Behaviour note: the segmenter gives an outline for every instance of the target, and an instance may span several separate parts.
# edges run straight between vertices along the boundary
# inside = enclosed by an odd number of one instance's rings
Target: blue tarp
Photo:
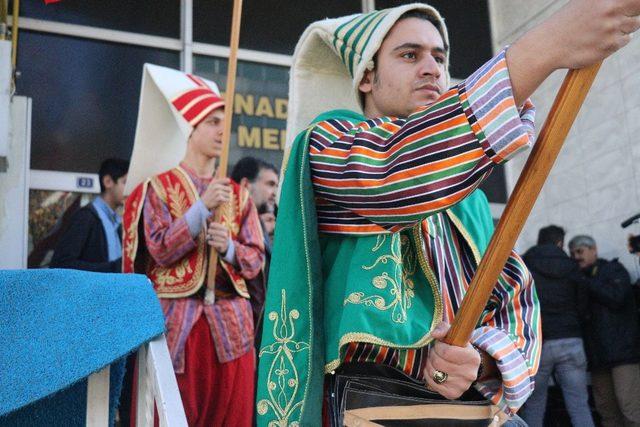
[[[112,405],[119,394],[125,356],[164,331],[164,319],[158,300],[148,279],[144,275],[92,273],[72,270],[28,270],[0,271],[0,425],[84,425],[86,408],[86,377],[108,365],[112,365]]]

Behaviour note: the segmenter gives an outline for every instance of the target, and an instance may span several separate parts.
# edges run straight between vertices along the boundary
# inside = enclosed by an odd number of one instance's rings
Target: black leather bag
[[[404,426],[409,427],[426,426],[447,426],[483,427],[501,424],[502,418],[495,407],[475,390],[471,389],[458,400],[451,401],[430,390],[422,383],[391,367],[370,363],[346,363],[328,378],[328,401],[330,421],[333,427],[344,426]]]

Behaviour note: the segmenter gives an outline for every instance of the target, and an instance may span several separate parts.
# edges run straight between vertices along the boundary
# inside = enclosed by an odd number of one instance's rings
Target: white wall
[[[539,227],[551,224],[561,225],[567,232],[567,240],[577,234],[588,234],[593,236],[598,244],[600,256],[607,258],[619,257],[634,278],[638,276],[637,259],[626,252],[627,233],[640,234],[640,224],[622,230],[619,224],[628,217],[640,211],[640,38],[637,33],[632,42],[622,50],[605,61],[551,173],[518,242],[520,252],[535,244]],[[494,49],[498,49],[514,41],[529,28],[562,6],[566,1],[542,0],[489,0],[491,15]],[[556,72],[534,95],[533,100],[537,108],[537,126],[540,130],[565,73]],[[511,192],[526,160],[525,154],[506,165],[507,186]]]
[[[8,154],[8,145],[9,111],[9,105],[11,85],[11,41],[0,41],[0,170],[4,169],[6,162],[6,158]]]
[[[0,269],[15,268],[26,268],[27,260],[28,204],[28,173],[30,146],[30,100],[23,97],[15,97],[11,100],[11,43],[7,41],[0,41]]]
[[[0,172],[0,269],[11,269],[26,268],[28,247],[28,193],[29,183],[28,179],[30,143],[31,99],[17,96],[12,99],[10,106],[11,115],[6,172]]]

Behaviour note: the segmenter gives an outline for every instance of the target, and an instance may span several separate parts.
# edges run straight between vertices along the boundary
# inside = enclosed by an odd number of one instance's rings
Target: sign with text
[[[234,116],[232,131],[229,163],[231,168],[243,156],[253,156],[273,164],[279,168],[282,162],[286,138],[286,125],[288,101],[288,67],[239,61],[234,100]],[[194,56],[194,74],[213,80],[223,91],[226,83],[226,59],[198,56]]]
[[[237,120],[251,122],[249,118],[254,117],[258,118],[263,117],[280,121],[276,127],[251,126],[250,124],[241,124],[236,127],[236,139],[238,148],[258,149],[280,151],[284,150],[286,135],[285,131],[287,115],[287,106],[288,100],[284,98],[280,98],[264,96],[258,96],[239,93],[235,95],[234,106],[234,115],[239,116],[233,119]]]

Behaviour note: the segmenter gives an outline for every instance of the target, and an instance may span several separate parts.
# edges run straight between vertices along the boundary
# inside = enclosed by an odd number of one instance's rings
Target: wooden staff
[[[599,63],[583,69],[569,71],[562,85],[537,141],[497,226],[494,234],[475,274],[460,308],[444,341],[450,345],[464,346],[468,343],[471,335],[491,295],[493,289],[553,165],[565,139],[594,80],[601,64]]]
[[[234,98],[237,63],[237,55],[239,46],[240,30],[242,10],[242,0],[234,0],[231,34],[227,81],[225,93],[225,118],[223,132],[223,145],[219,165],[217,172],[217,176],[221,178],[227,175],[229,149],[230,145]],[[207,288],[205,294],[205,304],[213,304],[215,300],[215,281],[218,258],[217,250],[211,249],[210,252],[207,276]],[[220,223],[222,210],[221,206],[216,209],[215,221]]]

